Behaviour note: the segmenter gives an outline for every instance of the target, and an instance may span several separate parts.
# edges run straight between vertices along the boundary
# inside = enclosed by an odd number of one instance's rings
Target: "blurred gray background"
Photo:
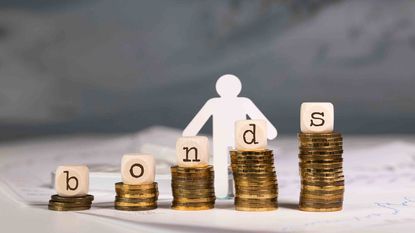
[[[0,5],[0,140],[59,134],[102,132],[107,133],[132,132],[154,125],[165,125],[183,129],[207,99],[216,96],[214,87],[218,76],[230,72],[240,77],[243,87],[241,95],[251,98],[279,129],[280,133],[293,134],[299,130],[299,106],[303,101],[332,101],[335,106],[335,127],[339,132],[352,134],[415,133],[415,0],[361,0],[351,1],[297,0],[148,0],[142,1],[56,0],[1,0]]]

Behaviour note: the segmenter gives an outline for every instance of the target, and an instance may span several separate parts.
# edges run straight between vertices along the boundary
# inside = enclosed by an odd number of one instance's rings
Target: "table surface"
[[[156,232],[155,226],[141,226],[132,227],[131,225],[125,224],[122,221],[88,215],[66,212],[56,212],[47,210],[45,206],[28,206],[18,202],[14,201],[9,192],[6,188],[0,186],[0,225],[3,232],[62,232],[60,233],[71,232],[98,232],[102,233],[109,232],[135,232],[139,229],[140,232]],[[384,141],[386,142],[391,140],[391,138],[414,143],[415,137],[411,135],[407,136],[354,136],[347,139],[349,147],[353,144],[356,148]],[[0,157],[0,164],[7,160],[7,155]],[[292,141],[291,137],[288,141]],[[284,142],[284,137],[281,142]]]

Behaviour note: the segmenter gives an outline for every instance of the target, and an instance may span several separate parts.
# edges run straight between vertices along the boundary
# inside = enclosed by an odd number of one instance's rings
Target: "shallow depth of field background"
[[[0,140],[79,133],[109,133],[132,132],[154,125],[163,125],[183,129],[207,99],[217,95],[214,88],[216,80],[221,74],[232,73],[240,77],[243,87],[241,95],[251,98],[277,127],[282,134],[295,134],[299,129],[299,106],[303,101],[332,101],[335,106],[335,128],[343,133],[354,134],[384,134],[415,133],[415,1],[407,0],[388,1],[384,0],[328,1],[320,0],[211,0],[132,0],[128,1],[70,0],[2,0],[0,4]]]

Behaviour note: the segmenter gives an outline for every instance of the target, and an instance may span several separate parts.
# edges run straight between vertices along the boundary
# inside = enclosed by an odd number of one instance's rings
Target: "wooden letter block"
[[[235,122],[235,146],[237,150],[262,150],[267,148],[267,135],[266,120],[240,120]]]
[[[55,176],[55,187],[56,191],[59,196],[67,197],[84,196],[88,194],[89,188],[89,170],[87,166],[83,165],[70,165],[66,166],[59,166],[56,171]]]
[[[190,136],[188,137],[181,137],[177,139],[176,146],[176,153],[178,161],[178,166],[185,167],[189,167],[204,166],[208,165],[209,153],[209,149],[208,138],[203,136]]]
[[[306,103],[302,103],[301,108],[300,118],[300,122],[301,132],[306,133],[329,133],[333,131],[334,127],[334,108],[332,103],[326,102],[308,102]]]
[[[121,166],[121,171],[122,183],[132,185],[147,184],[152,184],[155,179],[155,160],[152,155],[132,154],[127,154],[122,157]]]

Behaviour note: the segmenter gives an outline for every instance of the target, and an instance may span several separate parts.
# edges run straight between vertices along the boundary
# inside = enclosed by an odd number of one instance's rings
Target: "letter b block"
[[[334,108],[332,103],[326,102],[308,102],[306,103],[302,103],[301,108],[300,118],[300,122],[301,132],[306,133],[329,133],[333,131],[334,127]]]
[[[203,136],[191,136],[187,137],[181,137],[177,139],[176,146],[176,153],[178,161],[178,166],[184,167],[188,167],[203,166],[208,165],[209,149],[208,138]]]
[[[87,195],[89,188],[89,171],[88,167],[83,165],[77,166],[59,166],[56,171],[55,176],[55,187],[56,191],[59,196],[68,197],[83,196]]]
[[[150,184],[154,182],[155,178],[155,161],[152,155],[131,154],[127,154],[122,157],[121,166],[121,174],[122,180],[124,184],[134,185],[145,184]]]
[[[266,120],[240,120],[235,122],[235,146],[237,150],[262,150],[267,148],[267,137]]]

